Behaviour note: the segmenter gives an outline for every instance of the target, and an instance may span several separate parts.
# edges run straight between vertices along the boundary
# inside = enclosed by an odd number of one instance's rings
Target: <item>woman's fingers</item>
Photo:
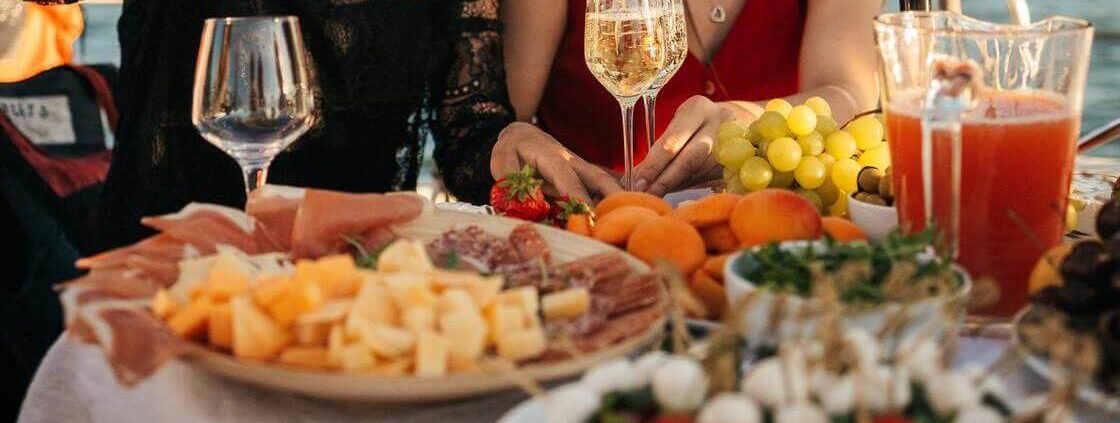
[[[573,168],[573,164],[560,155],[545,149],[538,148],[531,152],[522,151],[526,154],[531,154],[534,159],[526,161],[534,166],[544,179],[556,191],[553,195],[566,195],[585,202],[589,202],[591,198],[586,189],[583,181]]]
[[[713,160],[712,151],[719,124],[714,118],[705,122],[668,165],[646,189],[647,193],[660,196],[684,186],[699,175],[707,174],[710,170],[710,165]]]
[[[588,190],[597,194],[599,198],[604,197],[618,191],[623,190],[617,178],[607,172],[599,167],[581,160],[577,160],[573,165],[573,168]]]
[[[686,145],[698,129],[705,123],[708,106],[714,106],[709,99],[699,96],[694,96],[686,101],[680,106],[666,130],[650,150],[643,161],[634,170],[635,177],[634,189],[640,191],[647,190],[651,182],[657,180],[660,175]]]

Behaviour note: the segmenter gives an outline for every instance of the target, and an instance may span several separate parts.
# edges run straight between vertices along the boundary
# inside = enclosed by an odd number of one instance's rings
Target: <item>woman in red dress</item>
[[[657,141],[647,155],[645,142],[636,142],[636,157],[645,159],[635,169],[635,188],[656,195],[719,178],[720,171],[711,154],[719,124],[730,117],[749,123],[762,113],[762,105],[753,102],[783,97],[795,104],[815,95],[829,100],[836,120],[842,123],[856,113],[873,108],[877,100],[875,54],[871,21],[881,8],[882,0],[685,0],[690,54],[676,75],[662,88],[657,100]],[[622,169],[623,160],[617,102],[596,80],[584,64],[583,43],[585,0],[509,0],[503,2],[505,60],[510,97],[520,122],[506,127],[493,150],[491,167],[496,179],[525,164],[535,165],[556,191],[588,200],[621,189],[616,177],[607,172]],[[641,111],[634,121],[645,121]],[[639,129],[635,139],[644,139]]]

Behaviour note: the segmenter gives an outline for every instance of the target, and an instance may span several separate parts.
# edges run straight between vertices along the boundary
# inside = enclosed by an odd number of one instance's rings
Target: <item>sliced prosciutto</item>
[[[307,190],[295,217],[291,233],[292,243],[291,252],[295,258],[312,258],[347,251],[347,236],[362,239],[370,237],[382,238],[378,233],[394,225],[414,220],[423,214],[427,202],[419,196],[408,194],[354,194],[317,190]]]
[[[265,187],[252,193],[246,205],[246,210],[248,214],[258,220],[264,227],[270,236],[276,239],[282,251],[287,251],[291,249],[291,235],[297,212],[303,200],[306,190],[299,188],[282,186],[266,185]]]

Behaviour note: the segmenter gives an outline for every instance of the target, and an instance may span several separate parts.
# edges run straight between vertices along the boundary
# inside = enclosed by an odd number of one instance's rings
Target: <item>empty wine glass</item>
[[[315,115],[312,78],[297,17],[290,16],[210,18],[205,21],[196,67],[191,120],[202,137],[225,152],[238,162],[242,170],[247,193],[262,187],[266,180],[269,166],[274,157],[313,126]]]

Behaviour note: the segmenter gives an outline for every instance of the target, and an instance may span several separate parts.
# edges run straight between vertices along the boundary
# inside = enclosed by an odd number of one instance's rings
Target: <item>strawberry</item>
[[[564,227],[569,219],[574,216],[583,215],[591,216],[592,210],[590,206],[586,203],[577,199],[571,199],[569,196],[565,195],[556,199],[553,203],[553,219],[558,227]]]
[[[535,222],[540,221],[549,216],[551,211],[551,206],[546,200],[542,190],[543,181],[535,177],[536,171],[530,166],[526,165],[521,171],[513,172],[497,181],[491,190],[490,199],[492,207],[500,214],[507,216]]]

